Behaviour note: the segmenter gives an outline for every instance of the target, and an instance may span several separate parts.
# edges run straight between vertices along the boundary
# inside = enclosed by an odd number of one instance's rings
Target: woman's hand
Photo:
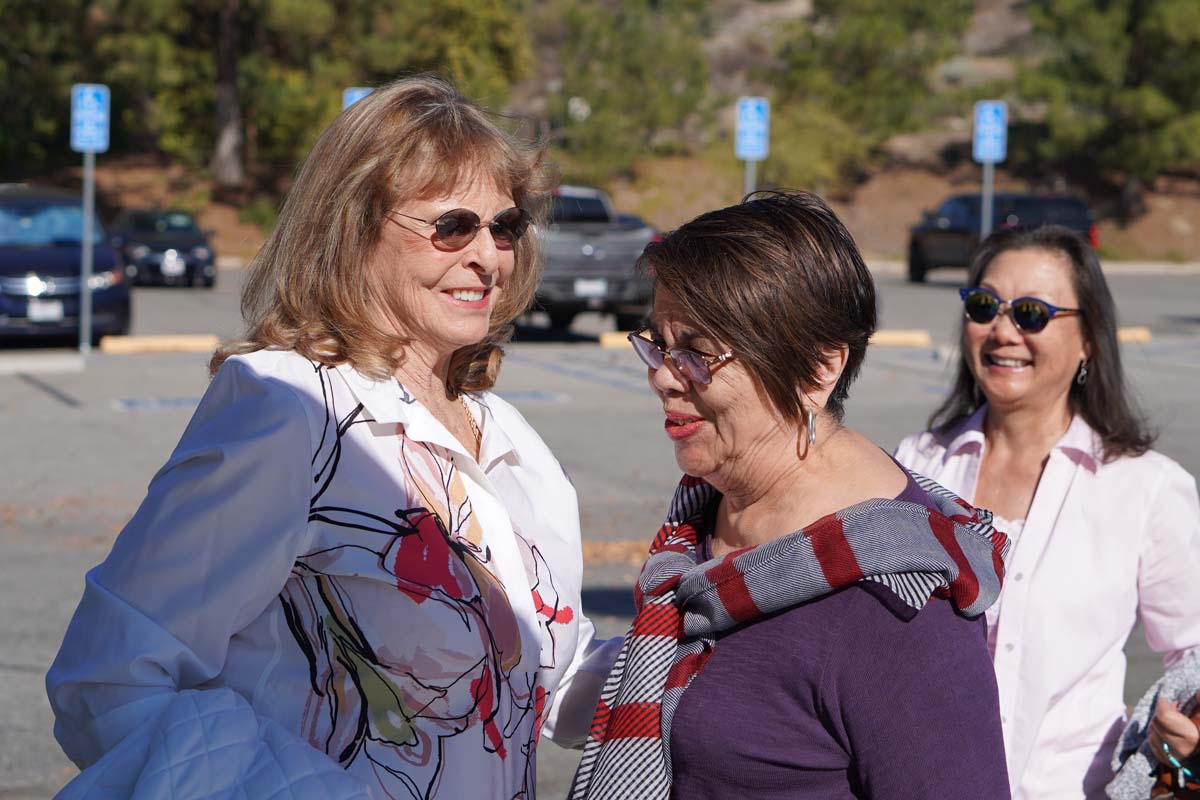
[[[1200,742],[1200,729],[1192,719],[1180,712],[1177,704],[1160,695],[1157,701],[1154,716],[1149,725],[1148,740],[1157,759],[1166,766],[1179,766],[1170,762],[1170,757],[1174,757],[1177,762],[1182,761],[1195,753]],[[1196,696],[1200,700],[1200,692]]]

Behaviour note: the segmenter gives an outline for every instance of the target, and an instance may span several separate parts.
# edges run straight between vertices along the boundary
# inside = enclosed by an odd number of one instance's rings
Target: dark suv
[[[908,277],[911,282],[924,282],[928,271],[936,267],[966,266],[979,242],[981,214],[981,198],[979,194],[964,194],[950,197],[935,211],[925,211],[921,222],[911,229],[908,256]],[[1091,214],[1083,200],[1075,196],[999,193],[994,195],[992,229],[1025,225],[1058,224],[1072,229],[1086,237],[1093,248],[1098,246],[1098,233]]]
[[[29,335],[78,335],[81,293],[80,274],[83,212],[80,194],[7,183],[0,186],[0,336]],[[107,232],[98,218],[93,218],[92,335],[94,340],[105,334],[127,334],[131,315],[130,291],[121,257],[110,244]]]
[[[192,215],[183,210],[131,209],[122,213],[113,225],[114,244],[121,248],[135,284],[180,284],[213,288],[216,280],[215,256],[206,231],[200,229]]]

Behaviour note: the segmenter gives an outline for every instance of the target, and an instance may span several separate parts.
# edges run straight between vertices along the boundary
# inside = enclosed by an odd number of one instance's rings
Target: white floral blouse
[[[472,399],[483,437],[478,463],[398,381],[374,382],[348,367],[321,367],[292,352],[269,350],[232,358],[218,371],[179,444],[105,561],[88,573],[84,594],[47,681],[57,737],[70,759],[136,786],[152,769],[176,782],[213,780],[193,754],[213,750],[209,703],[238,705],[258,728],[225,737],[250,751],[240,769],[247,781],[264,779],[264,760],[285,776],[329,774],[351,790],[312,789],[311,796],[398,798],[532,798],[538,736],[542,728],[566,743],[581,741],[615,648],[594,644],[592,625],[580,614],[581,552],[576,495],[557,461],[517,411],[492,393]],[[188,724],[206,733],[197,743],[174,735]],[[255,794],[239,776],[221,775],[239,791]],[[191,696],[181,718],[179,696]],[[309,796],[292,786],[289,797]]]

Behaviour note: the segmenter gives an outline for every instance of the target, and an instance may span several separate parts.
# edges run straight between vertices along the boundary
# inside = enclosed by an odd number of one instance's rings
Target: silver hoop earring
[[[807,437],[807,441],[810,446],[816,443],[816,418],[815,414],[811,408],[806,409]]]
[[[1081,386],[1086,383],[1088,376],[1088,363],[1086,359],[1083,359],[1080,363],[1078,372],[1075,381],[1076,384]]]

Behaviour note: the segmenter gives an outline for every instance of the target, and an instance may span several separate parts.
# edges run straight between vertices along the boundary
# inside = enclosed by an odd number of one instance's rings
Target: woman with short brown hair
[[[648,329],[630,336],[661,406],[677,463],[685,473],[635,589],[637,615],[600,700],[571,798],[1008,798],[994,680],[987,657],[981,614],[999,592],[1005,538],[979,513],[931,482],[905,471],[876,445],[843,424],[843,404],[875,327],[874,284],[849,233],[821,199],[805,192],[763,193],[735,206],[701,215],[648,247],[642,260],[656,287]]]
[[[442,79],[415,76],[380,87],[342,113],[314,146],[244,287],[245,338],[213,356],[214,378],[177,447],[104,562],[88,574],[85,593],[47,680],[59,743],[84,771],[61,796],[82,797],[102,785],[111,797],[461,798],[533,796],[538,738],[543,729],[563,739],[581,735],[587,720],[558,719],[566,686],[587,694],[589,669],[606,670],[584,664],[593,629],[580,612],[581,559],[576,494],[557,461],[517,411],[490,391],[510,324],[528,305],[537,282],[537,248],[527,229],[543,208],[546,183],[538,149],[526,147]]]

